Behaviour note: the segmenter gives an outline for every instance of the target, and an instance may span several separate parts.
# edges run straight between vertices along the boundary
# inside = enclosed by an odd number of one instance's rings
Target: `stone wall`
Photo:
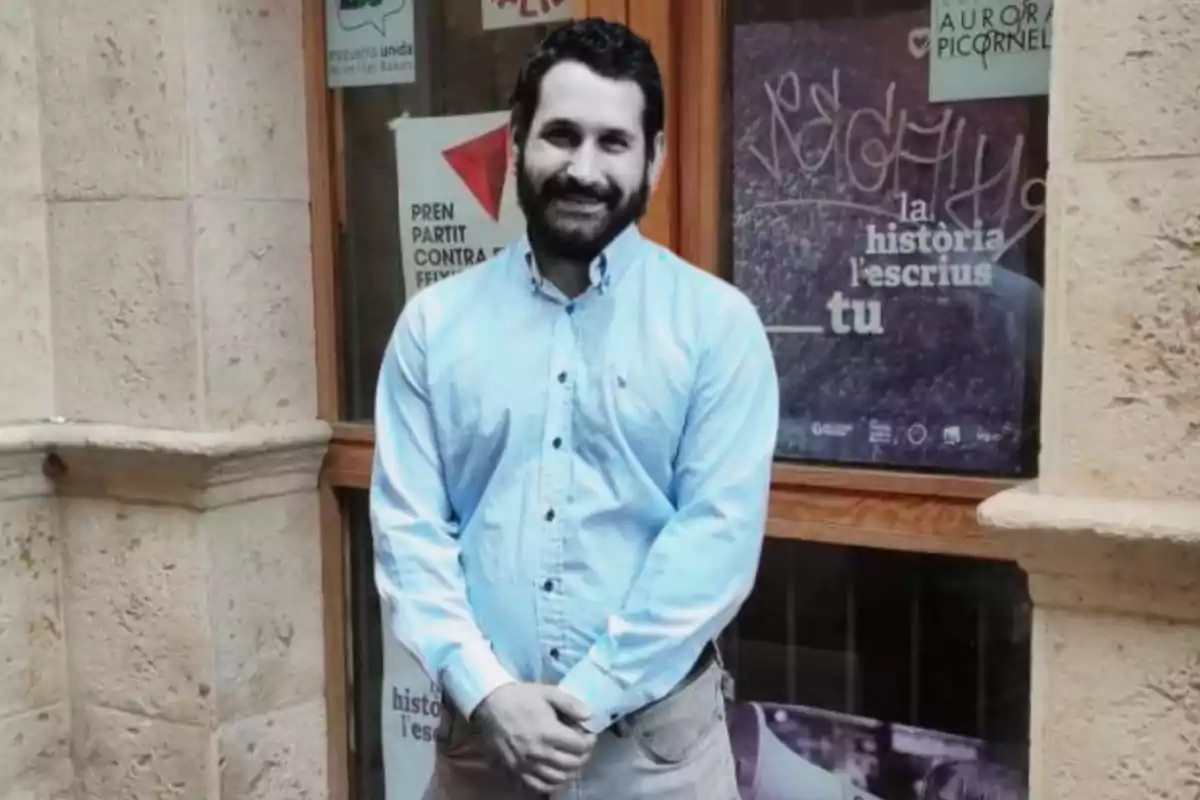
[[[1200,780],[1200,3],[1174,0],[1057,0],[1055,8],[1052,78],[1046,324],[1040,480],[983,504],[981,518],[1008,538],[1029,574],[1034,607],[1031,800],[1192,800]]]
[[[0,8],[0,310],[0,800],[193,797],[316,800],[327,796],[321,580],[316,480],[329,429],[317,420],[301,6],[292,0],[164,0],[12,0]]]

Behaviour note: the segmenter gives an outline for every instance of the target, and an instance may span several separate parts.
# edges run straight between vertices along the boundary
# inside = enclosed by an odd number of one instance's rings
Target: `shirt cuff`
[[[587,705],[591,715],[581,726],[590,733],[599,733],[609,727],[629,711],[626,693],[620,686],[589,657],[586,656],[572,668],[558,685],[560,690],[580,700]]]
[[[451,655],[443,669],[441,676],[443,685],[457,709],[468,720],[481,702],[496,690],[516,681],[501,664],[489,645],[482,641],[461,646]]]

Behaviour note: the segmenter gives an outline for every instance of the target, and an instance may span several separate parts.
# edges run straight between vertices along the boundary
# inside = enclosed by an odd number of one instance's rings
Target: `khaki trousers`
[[[599,736],[591,757],[581,774],[553,794],[550,800],[738,800],[733,756],[725,722],[725,708],[722,688],[723,668],[714,660],[662,700],[632,714]],[[525,786],[507,770],[489,759],[477,730],[451,708],[444,707],[432,780],[424,800],[546,800]]]

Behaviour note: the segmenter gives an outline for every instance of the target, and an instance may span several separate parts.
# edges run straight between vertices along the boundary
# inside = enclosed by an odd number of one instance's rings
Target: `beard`
[[[517,199],[526,219],[530,243],[547,255],[581,263],[591,263],[622,231],[645,215],[650,193],[649,164],[645,166],[640,187],[628,196],[622,196],[620,189],[612,184],[602,187],[588,186],[563,173],[552,175],[539,188],[534,186],[526,170],[523,152],[519,152],[516,161]],[[605,213],[598,225],[584,227],[566,226],[552,218],[551,204],[558,199],[602,203]]]

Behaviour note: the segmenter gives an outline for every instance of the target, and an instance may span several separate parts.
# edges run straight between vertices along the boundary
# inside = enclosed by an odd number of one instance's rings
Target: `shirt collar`
[[[615,238],[609,244],[589,265],[589,279],[592,286],[603,293],[618,281],[633,261],[643,241],[636,224],[631,224]],[[532,289],[536,291],[542,288],[544,279],[536,265],[527,234],[523,234],[516,247],[516,252],[524,262],[526,275]]]

